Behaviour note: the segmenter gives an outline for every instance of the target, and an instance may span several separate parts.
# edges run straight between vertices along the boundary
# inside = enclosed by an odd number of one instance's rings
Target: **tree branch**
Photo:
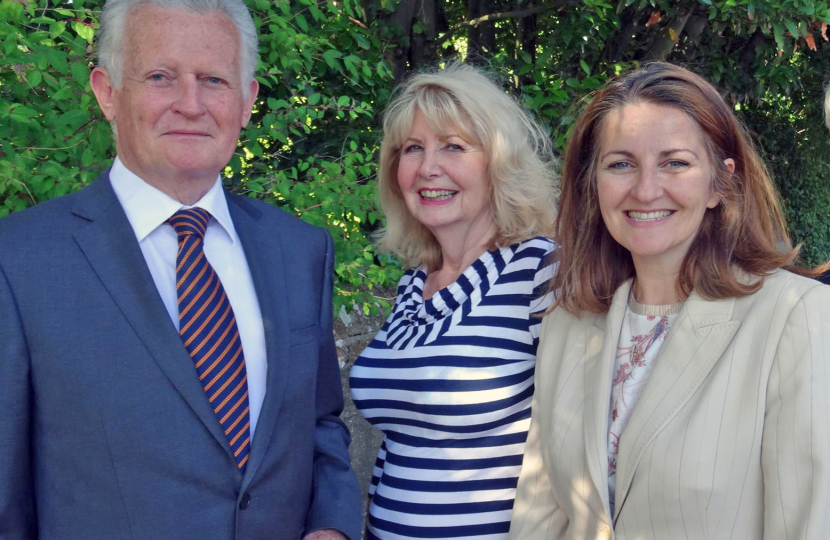
[[[475,28],[483,23],[512,18],[521,18],[559,8],[569,5],[579,4],[579,0],[560,0],[549,3],[536,5],[525,9],[503,12],[491,13],[454,25],[435,41],[437,46],[451,38],[455,32],[464,28],[471,27]]]

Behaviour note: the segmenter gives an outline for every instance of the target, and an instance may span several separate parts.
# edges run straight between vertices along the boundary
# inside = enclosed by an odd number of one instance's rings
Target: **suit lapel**
[[[620,287],[615,294],[607,315],[598,317],[593,326],[588,328],[584,387],[585,403],[585,433],[586,457],[590,473],[607,513],[609,509],[608,476],[608,459],[607,440],[608,436],[611,387],[616,348],[631,283],[630,279]]]
[[[220,445],[224,447],[232,459],[230,448],[213,412],[210,408],[192,362],[162,302],[128,220],[111,187],[108,170],[90,187],[79,193],[73,213],[91,222],[74,234],[74,238],[95,272],[145,347],[173,385]]]
[[[260,220],[262,213],[242,198],[227,194],[230,214],[244,250],[254,285],[263,320],[267,359],[266,392],[253,439],[250,458],[243,481],[242,490],[246,489],[261,464],[273,433],[287,383],[285,375],[288,369],[289,333],[286,282],[278,231],[267,229]]]
[[[629,490],[637,464],[648,446],[688,401],[704,381],[734,336],[741,323],[732,319],[735,300],[707,301],[692,293],[671,329],[669,335],[660,352],[650,376],[621,438],[617,469],[617,486],[615,498],[616,515],[620,512]]]

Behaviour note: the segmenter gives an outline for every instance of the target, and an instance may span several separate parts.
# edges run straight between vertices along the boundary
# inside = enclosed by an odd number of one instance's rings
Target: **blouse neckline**
[[[628,298],[628,306],[631,311],[636,314],[652,317],[660,317],[677,314],[681,311],[685,303],[684,301],[668,304],[660,305],[644,304],[638,303],[634,297],[633,287]]]

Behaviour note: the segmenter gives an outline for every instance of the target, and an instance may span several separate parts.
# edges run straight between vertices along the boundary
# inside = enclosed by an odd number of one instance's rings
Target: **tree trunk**
[[[436,32],[436,9],[435,0],[419,0],[416,12],[416,20],[423,24],[423,31],[418,33],[412,32],[411,36],[410,59],[410,67],[413,68],[433,62],[436,58],[435,44]]]
[[[491,21],[485,21],[470,26],[468,30],[468,41],[467,62],[474,64],[483,64],[485,56],[491,55],[495,46],[495,24]],[[486,0],[468,0],[468,5],[467,16],[468,20],[474,20],[493,11],[488,5]]]
[[[411,37],[412,29],[416,8],[421,0],[401,0],[395,11],[380,18],[381,22],[394,37],[390,40],[392,45],[385,50],[384,56],[391,68],[396,82],[402,80],[409,68],[408,61],[410,57]]]

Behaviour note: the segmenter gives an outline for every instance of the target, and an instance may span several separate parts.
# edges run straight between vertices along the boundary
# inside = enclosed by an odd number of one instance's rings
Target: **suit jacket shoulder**
[[[267,203],[228,192],[226,192],[229,207],[234,207],[251,216],[255,219],[262,219],[262,227],[274,227],[273,234],[280,236],[280,241],[292,245],[303,245],[306,250],[310,247],[307,242],[321,242],[312,246],[324,249],[326,231],[318,227],[311,225],[281,209]]]
[[[764,278],[764,284],[756,293],[736,299],[734,318],[738,320],[743,320],[752,312],[763,311],[786,315],[804,298],[817,294],[830,292],[830,286],[825,285],[816,280],[801,276],[785,270],[779,269]]]

